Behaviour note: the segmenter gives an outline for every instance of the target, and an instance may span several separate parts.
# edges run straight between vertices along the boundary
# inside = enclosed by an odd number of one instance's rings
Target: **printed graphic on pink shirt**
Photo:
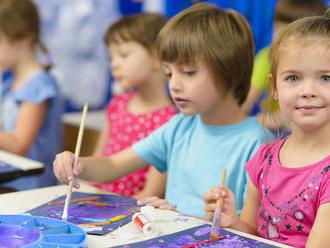
[[[265,146],[261,149],[267,150],[267,152],[258,152],[255,157],[251,160],[247,166],[248,173],[259,190],[261,205],[257,213],[258,234],[262,237],[297,247],[304,247],[317,214],[318,207],[325,201],[330,201],[329,183],[330,157],[314,164],[298,168],[288,168],[281,165],[278,158],[279,150],[284,141],[279,141],[278,145],[268,145],[268,150]],[[257,174],[257,178],[252,177]]]
[[[115,97],[107,106],[107,117],[110,124],[110,129],[108,141],[104,149],[104,155],[111,155],[130,147],[133,144],[147,136],[156,129],[168,121],[173,116],[176,114],[175,108],[171,106],[167,106],[163,108],[144,114],[137,114],[137,115],[130,113],[128,107],[130,101],[134,95],[133,93]],[[97,184],[96,187],[119,194],[131,196],[142,190],[145,184],[147,174],[149,167],[130,174],[127,177],[121,178],[109,184]]]

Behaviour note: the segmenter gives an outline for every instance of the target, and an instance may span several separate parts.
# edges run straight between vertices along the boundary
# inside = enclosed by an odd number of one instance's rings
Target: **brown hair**
[[[286,23],[290,23],[300,18],[306,17],[309,16],[318,16],[323,14],[326,10],[326,5],[324,4],[324,0],[279,0],[275,11],[275,21],[280,21]]]
[[[111,44],[117,44],[124,41],[133,41],[138,43],[145,47],[149,52],[153,52],[155,46],[157,35],[166,22],[167,21],[165,17],[159,14],[151,13],[143,13],[127,16],[122,18],[111,25],[106,32],[104,39],[105,44],[108,46]]]
[[[30,39],[32,46],[37,46],[46,54],[48,54],[48,51],[44,44],[41,42],[40,35],[40,18],[37,7],[35,5],[32,0],[0,0],[0,34],[5,36],[9,41],[19,41],[25,39]],[[47,64],[46,69],[51,68]]]
[[[310,40],[307,39],[316,38],[321,42],[325,41],[326,44],[330,44],[330,7],[323,16],[319,16],[309,17],[302,18],[290,24],[279,33],[276,37],[271,46],[269,57],[270,56],[272,81],[276,83],[276,74],[277,68],[279,61],[280,53],[290,44],[303,45]],[[313,42],[315,43],[315,39]]]
[[[251,31],[247,22],[240,14],[231,10],[222,10],[212,5],[203,3],[199,3],[183,11],[171,19],[165,26],[158,35],[157,50],[159,56],[162,61],[171,62],[179,62],[186,63],[193,62],[197,59],[201,59],[206,62],[216,82],[222,84],[217,87],[224,87],[228,92],[232,93],[239,104],[243,103],[248,93],[250,86],[250,81],[253,65],[254,45]]]

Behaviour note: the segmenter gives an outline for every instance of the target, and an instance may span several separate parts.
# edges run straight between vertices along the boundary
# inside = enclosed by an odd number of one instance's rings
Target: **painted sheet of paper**
[[[13,166],[11,166],[11,165],[0,161],[0,173],[8,173],[10,172],[19,171],[19,169]]]
[[[155,238],[149,240],[136,243],[129,244],[116,247],[129,248],[146,248],[144,247],[153,248],[191,248],[196,247],[200,248],[204,247],[213,248],[245,248],[250,247],[257,248],[271,248],[275,246],[258,241],[247,238],[236,234],[231,233],[222,229],[217,230],[221,238],[218,241],[210,242],[209,237],[211,229],[211,225],[203,225],[175,233]]]
[[[83,227],[89,234],[104,235],[131,221],[131,217],[135,212],[140,211],[135,199],[124,196],[99,194],[91,194],[74,192],[72,196],[72,200],[69,208],[68,221]],[[27,213],[38,216],[44,216],[56,219],[61,219],[65,200],[65,196],[62,196],[52,201],[31,210]]]

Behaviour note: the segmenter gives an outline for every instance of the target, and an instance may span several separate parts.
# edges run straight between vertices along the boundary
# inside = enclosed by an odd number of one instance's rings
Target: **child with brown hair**
[[[31,0],[2,0],[0,3],[0,72],[9,70],[13,75],[3,82],[0,87],[1,113],[0,149],[13,153],[23,155],[35,160],[43,162],[45,166],[45,173],[40,176],[33,176],[20,179],[1,185],[3,186],[12,187],[19,190],[35,188],[43,186],[54,185],[56,181],[51,169],[52,161],[54,157],[61,149],[62,136],[61,129],[62,124],[61,120],[62,106],[58,87],[55,80],[48,71],[49,65],[44,65],[39,62],[37,58],[37,50],[39,49],[47,55],[47,51],[41,41],[40,34],[40,18],[36,7]]]
[[[77,165],[72,169],[73,154],[69,152],[60,153],[54,162],[54,173],[61,182],[67,183],[71,181],[78,186],[75,176],[90,181],[111,181],[128,173],[145,167],[148,163],[153,165],[158,171],[167,172],[166,198],[162,200],[155,197],[146,199],[139,203],[150,204],[163,208],[171,208],[175,206],[178,210],[191,215],[204,216],[203,195],[212,187],[218,185],[221,171],[227,169],[227,182],[229,186],[236,194],[237,201],[242,205],[246,184],[246,177],[244,165],[264,141],[268,133],[254,118],[247,118],[242,112],[240,106],[245,99],[249,88],[252,69],[254,48],[252,36],[248,23],[242,16],[232,10],[222,10],[212,5],[201,3],[183,11],[171,19],[159,33],[157,43],[157,52],[163,63],[169,82],[170,94],[181,113],[171,119],[168,123],[128,149],[109,157],[100,158],[92,157],[80,159]]]
[[[153,131],[165,123],[176,113],[176,109],[172,105],[167,93],[167,81],[166,76],[156,55],[155,46],[157,35],[166,22],[166,18],[161,15],[149,13],[144,13],[124,17],[110,26],[105,35],[105,43],[108,49],[113,77],[128,93],[116,96],[110,101],[106,109],[107,120],[107,124],[102,133],[95,152],[94,156],[109,156],[117,153],[129,147],[141,139],[146,137]],[[154,167],[148,167],[131,173],[110,183],[96,184],[95,186],[102,189],[119,194],[122,194],[139,198],[154,195],[159,197],[163,197],[165,192],[166,175],[157,171]]]
[[[224,200],[224,207],[219,215],[221,227],[229,227],[260,236],[295,247],[329,247],[330,239],[329,231],[330,227],[329,217],[330,213],[330,87],[330,8],[324,16],[303,18],[292,23],[277,36],[271,47],[270,53],[271,67],[271,74],[270,81],[273,87],[273,98],[279,102],[281,113],[289,122],[293,133],[286,138],[269,144],[263,145],[247,164],[246,168],[249,175],[248,190],[242,213],[239,218],[235,205],[235,198],[228,188],[214,188],[205,196],[207,212],[213,212],[216,200],[221,196]]]

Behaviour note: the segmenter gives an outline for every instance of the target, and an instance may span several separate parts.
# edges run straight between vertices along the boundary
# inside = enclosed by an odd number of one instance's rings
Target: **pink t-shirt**
[[[130,101],[134,95],[134,93],[130,93],[114,97],[109,103],[106,109],[107,119],[110,124],[110,128],[108,140],[104,148],[103,154],[107,156],[111,155],[130,147],[130,146],[143,138],[147,137],[153,131],[168,121],[172,116],[176,114],[176,109],[172,106],[167,106],[148,113],[135,115],[129,112],[128,106]],[[142,190],[145,184],[146,178],[146,174],[149,168],[148,166],[147,168],[134,172],[109,184],[96,184],[95,186],[101,189],[116,193],[130,196]]]
[[[319,162],[299,168],[293,168],[283,167],[279,159],[279,152],[286,138],[269,144],[262,145],[258,151],[247,164],[246,168],[253,184],[255,185],[259,192],[261,204],[257,212],[257,220],[258,232],[260,236],[274,241],[297,247],[304,247],[316,217],[317,211],[320,205],[330,202],[330,155]]]

